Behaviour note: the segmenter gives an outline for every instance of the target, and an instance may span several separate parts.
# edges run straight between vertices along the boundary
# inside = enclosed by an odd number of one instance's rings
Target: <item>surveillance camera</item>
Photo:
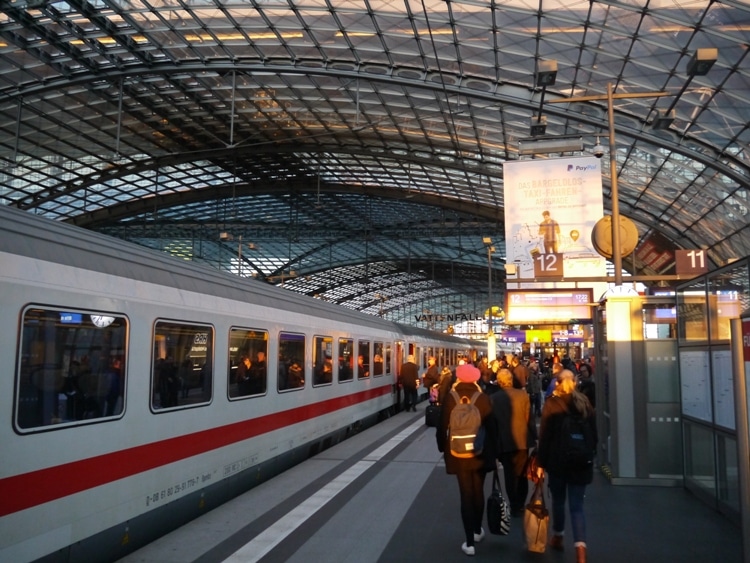
[[[219,236],[219,237],[221,241],[225,241],[229,240],[229,234],[226,232],[221,232]]]
[[[593,148],[593,153],[596,158],[601,158],[604,154],[604,148],[601,144],[596,144]]]

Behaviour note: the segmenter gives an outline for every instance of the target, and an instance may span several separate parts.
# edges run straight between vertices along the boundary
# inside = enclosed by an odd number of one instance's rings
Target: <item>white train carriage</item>
[[[2,461],[0,470],[0,561],[112,561],[392,412],[397,400],[396,371],[407,353],[437,355],[447,364],[454,364],[458,354],[471,352],[466,341],[396,324],[250,280],[245,280],[90,232],[0,207],[0,368],[0,393]]]

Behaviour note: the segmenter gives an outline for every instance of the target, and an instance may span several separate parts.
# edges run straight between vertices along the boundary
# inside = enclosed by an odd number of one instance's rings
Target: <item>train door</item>
[[[423,364],[422,357],[422,349],[414,343],[409,343],[409,355],[412,355],[414,358],[414,362],[417,366],[421,368]]]
[[[395,411],[399,413],[401,402],[401,390],[398,382],[401,371],[401,367],[405,360],[405,345],[403,341],[395,341],[395,350],[393,372],[394,376],[392,389],[395,403],[394,402]]]

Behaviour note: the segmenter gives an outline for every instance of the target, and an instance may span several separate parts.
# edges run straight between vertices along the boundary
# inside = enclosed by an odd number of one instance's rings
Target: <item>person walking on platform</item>
[[[428,368],[423,375],[422,382],[423,385],[427,390],[430,395],[430,402],[434,402],[437,401],[437,390],[436,386],[438,385],[440,378],[440,372],[436,362],[436,359],[433,355],[428,358]],[[433,386],[436,389],[433,391]]]
[[[552,364],[551,374],[552,374],[550,383],[545,391],[545,400],[551,397],[557,385],[559,375],[564,369],[561,363],[556,362]]]
[[[417,394],[417,386],[419,382],[419,371],[415,361],[414,355],[408,355],[407,360],[401,367],[399,378],[399,382],[404,392],[404,411],[408,412],[410,410],[416,412]]]
[[[535,417],[541,416],[542,396],[542,379],[539,370],[538,362],[532,361],[529,366],[529,376],[527,382],[527,390],[531,403],[533,413]]]
[[[528,492],[528,481],[526,475],[529,448],[536,445],[537,436],[535,418],[531,412],[530,398],[527,392],[513,387],[513,374],[507,369],[503,368],[498,371],[498,383],[500,390],[491,396],[494,417],[497,422],[497,459],[502,463],[506,489],[512,517],[522,516]]]
[[[483,487],[485,474],[494,466],[494,450],[490,461],[488,454],[481,454],[471,457],[457,457],[451,449],[449,432],[452,412],[461,400],[471,400],[478,393],[474,400],[474,404],[478,410],[486,433],[486,442],[490,443],[496,439],[495,425],[489,396],[482,392],[477,382],[480,376],[479,369],[469,364],[463,364],[456,367],[456,382],[452,388],[461,399],[456,399],[454,393],[450,392],[446,395],[436,433],[437,447],[444,457],[447,474],[456,475],[460,494],[461,517],[465,535],[465,541],[460,548],[464,553],[471,556],[475,555],[475,544],[483,540],[485,535],[482,525],[485,503]]]
[[[552,498],[552,522],[553,534],[549,543],[552,548],[560,551],[564,550],[565,506],[567,497],[574,543],[576,549],[577,563],[586,563],[586,526],[584,510],[585,487],[593,481],[593,455],[598,440],[593,408],[586,396],[576,390],[575,375],[569,370],[562,370],[559,375],[554,393],[544,404],[540,426],[539,446],[537,456],[539,477],[546,471],[548,475],[548,485]]]
[[[582,363],[579,369],[579,380],[576,388],[588,398],[594,408],[596,407],[596,399],[595,384],[592,375],[591,366],[586,363]]]
[[[446,395],[449,393],[452,386],[456,382],[455,373],[448,366],[444,366],[441,371],[438,386],[438,404],[441,405],[444,403]]]
[[[513,378],[513,387],[519,389],[525,389],[529,375],[529,370],[527,366],[521,362],[517,355],[514,355],[511,360],[510,364],[510,368]]]

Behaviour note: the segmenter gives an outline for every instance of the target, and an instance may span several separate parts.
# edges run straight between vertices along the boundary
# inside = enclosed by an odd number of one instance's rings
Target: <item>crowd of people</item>
[[[502,464],[511,517],[522,517],[529,490],[529,478],[546,479],[551,500],[551,536],[548,543],[552,549],[564,551],[565,507],[567,502],[577,563],[586,563],[586,530],[583,506],[586,485],[593,480],[593,464],[571,466],[563,437],[566,414],[582,421],[594,445],[598,442],[594,413],[596,401],[593,358],[576,361],[555,354],[540,362],[536,357],[521,358],[516,355],[501,356],[490,361],[485,356],[474,363],[464,358],[454,370],[438,367],[434,357],[428,358],[428,369],[420,376],[412,355],[402,367],[400,380],[404,393],[404,410],[414,412],[420,385],[431,391],[430,396],[442,408],[436,433],[438,450],[443,453],[447,474],[456,475],[460,494],[461,518],[466,538],[460,549],[467,555],[475,555],[476,544],[486,537],[482,522],[485,507],[484,482],[486,475]],[[485,438],[482,452],[472,457],[456,457],[448,445],[451,413],[458,403],[472,398],[481,415]],[[473,396],[479,390],[481,396]]]

